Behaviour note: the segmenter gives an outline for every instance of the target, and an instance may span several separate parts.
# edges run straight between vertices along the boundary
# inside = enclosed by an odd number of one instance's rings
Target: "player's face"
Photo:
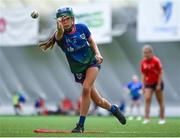
[[[153,57],[153,54],[151,50],[147,48],[143,50],[143,56],[147,59],[149,60],[150,59]]]
[[[64,29],[69,29],[73,24],[73,18],[72,17],[66,16],[67,17],[63,17],[61,20],[62,26],[63,24]]]
[[[137,83],[135,82],[138,82],[138,77],[135,75],[134,74],[132,78],[133,82]]]

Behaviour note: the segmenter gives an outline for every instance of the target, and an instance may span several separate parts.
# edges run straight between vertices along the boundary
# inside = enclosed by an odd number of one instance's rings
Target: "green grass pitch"
[[[141,123],[143,121],[138,121],[134,120],[126,122],[128,123],[124,126],[119,124],[117,120],[113,117],[104,117],[88,116],[86,122],[85,129],[88,131],[96,131],[96,133],[71,134],[69,132],[68,134],[62,133],[34,133],[33,130],[38,129],[46,129],[67,130],[71,130],[75,125],[78,120],[78,116],[71,116],[73,117],[67,116],[0,116],[0,137],[55,137],[87,137],[85,136],[94,137],[176,137],[180,136],[180,118],[167,118],[167,123],[164,125],[159,125],[157,124],[158,120],[158,118],[152,118],[151,122],[150,123],[145,125]]]

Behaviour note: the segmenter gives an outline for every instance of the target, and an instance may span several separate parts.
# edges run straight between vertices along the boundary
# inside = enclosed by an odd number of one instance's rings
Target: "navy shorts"
[[[154,91],[155,91],[158,84],[156,83],[154,84],[150,84],[152,85],[145,84],[145,88],[149,88],[153,90]],[[164,88],[164,83],[162,81],[161,85],[161,89],[163,92]]]
[[[77,73],[73,73],[75,78],[75,81],[78,83],[83,83],[86,77],[86,70],[83,72]],[[97,63],[97,60],[93,60],[91,64],[90,64],[88,68],[95,67],[99,68],[100,70],[101,66],[101,65]]]
[[[133,101],[138,101],[140,98],[140,96],[132,96],[131,99]]]

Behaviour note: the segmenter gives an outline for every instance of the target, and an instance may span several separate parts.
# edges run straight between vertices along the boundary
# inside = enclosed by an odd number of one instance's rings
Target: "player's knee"
[[[83,85],[83,89],[82,96],[86,96],[84,97],[89,96],[90,96],[91,88],[91,86],[89,85]]]
[[[146,101],[145,99],[146,103],[150,103],[151,101],[151,97],[146,97]]]
[[[159,102],[161,103],[159,104],[161,108],[165,108],[163,107],[165,106],[163,102]]]

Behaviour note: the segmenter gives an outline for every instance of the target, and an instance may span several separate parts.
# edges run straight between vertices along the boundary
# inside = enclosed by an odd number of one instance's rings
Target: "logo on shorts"
[[[76,75],[77,79],[81,80],[83,75],[81,74],[83,73],[76,73]]]

